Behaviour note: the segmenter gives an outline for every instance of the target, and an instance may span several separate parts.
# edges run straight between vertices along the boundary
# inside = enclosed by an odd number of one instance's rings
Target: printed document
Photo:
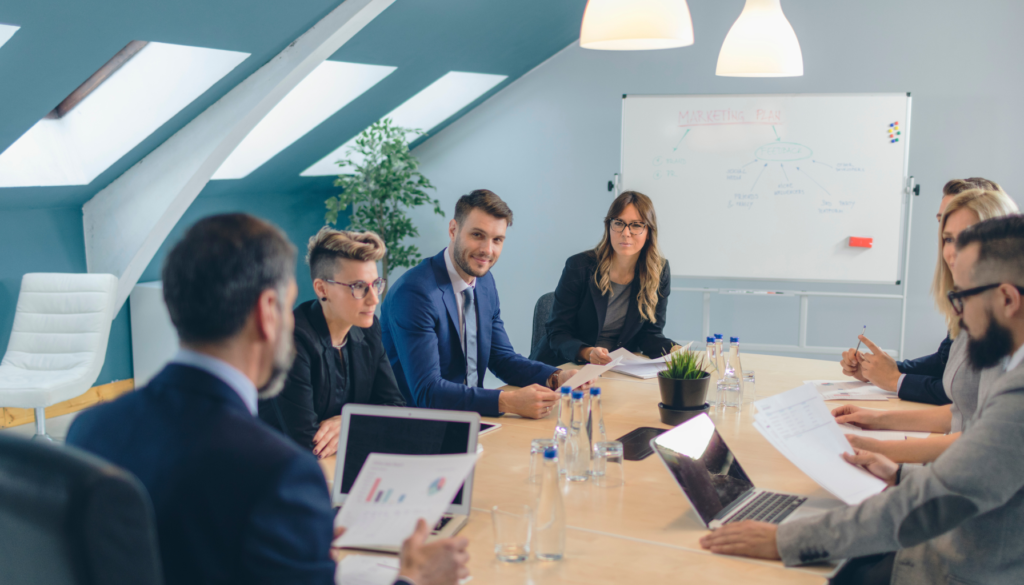
[[[657,358],[651,359],[644,358],[636,355],[624,348],[619,348],[608,355],[614,359],[621,358],[621,363],[612,368],[612,371],[643,379],[648,379],[656,377],[659,373],[667,368],[666,362],[669,357],[677,353],[688,350],[692,343],[690,343],[675,352]]]
[[[818,392],[827,400],[860,400],[879,401],[897,397],[897,393],[888,391],[871,384],[859,381],[852,381],[810,380],[803,383],[813,385]]]
[[[875,430],[863,429],[851,424],[840,424],[839,426],[844,434],[849,434],[858,435],[879,440],[903,440],[908,438],[917,439],[926,438],[932,434],[928,432],[891,430]]]
[[[596,379],[601,376],[604,372],[617,366],[622,362],[622,356],[614,358],[610,363],[604,365],[588,364],[584,365],[580,370],[563,385],[575,389]]]
[[[431,528],[438,522],[473,468],[478,454],[430,455],[404,455],[371,453],[362,467],[335,521],[335,526],[345,526],[346,532],[332,543],[338,547],[400,547],[403,541],[413,533],[418,519],[423,518]]]
[[[823,398],[813,385],[806,384],[789,391],[756,402],[755,428],[774,446],[802,471],[822,487],[848,504],[854,505],[883,490],[886,484],[863,469],[848,463],[842,458],[842,453],[854,453],[852,448],[824,402]]]

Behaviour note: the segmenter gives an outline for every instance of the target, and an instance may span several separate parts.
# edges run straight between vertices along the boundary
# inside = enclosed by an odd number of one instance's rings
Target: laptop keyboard
[[[766,492],[762,492],[742,510],[725,522],[731,523],[749,519],[776,524],[780,523],[808,498],[804,497]]]
[[[452,520],[452,516],[444,515],[439,521],[433,529],[433,533],[438,533]]]

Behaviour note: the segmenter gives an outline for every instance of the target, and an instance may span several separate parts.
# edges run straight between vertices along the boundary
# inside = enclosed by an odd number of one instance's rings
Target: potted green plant
[[[434,188],[428,179],[418,171],[419,162],[409,151],[409,139],[425,133],[419,130],[397,127],[390,118],[385,118],[372,125],[359,135],[346,153],[347,158],[336,163],[345,170],[334,183],[343,189],[341,193],[326,200],[326,223],[335,224],[341,212],[351,207],[348,229],[373,231],[384,240],[387,250],[381,262],[381,277],[387,280],[392,268],[416,266],[420,259],[420,253],[416,245],[403,245],[404,239],[418,237],[420,233],[405,210],[425,205],[432,206],[434,213],[444,216],[438,200],[430,197],[425,190]],[[381,297],[387,296],[387,283]]]
[[[659,373],[658,380],[663,404],[665,408],[676,410],[699,408],[705,406],[710,376],[706,370],[705,353],[684,349],[669,356],[666,362],[666,369]]]

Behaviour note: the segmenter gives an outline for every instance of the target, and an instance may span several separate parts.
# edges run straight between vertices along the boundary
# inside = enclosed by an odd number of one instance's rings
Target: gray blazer
[[[777,537],[778,552],[787,566],[897,551],[892,580],[893,585],[969,584],[1024,584],[1024,456],[1024,364],[1000,377],[981,393],[980,405],[963,435],[931,465],[904,465],[898,485],[857,505],[779,526]]]

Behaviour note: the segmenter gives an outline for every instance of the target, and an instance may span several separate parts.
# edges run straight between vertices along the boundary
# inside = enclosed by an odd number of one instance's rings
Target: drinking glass
[[[755,373],[753,370],[745,371],[743,373],[743,402],[744,404],[756,401],[757,397],[755,383]]]
[[[624,485],[623,444],[618,441],[602,441],[596,443],[594,447],[594,462],[595,472],[592,479],[595,486],[608,488],[617,487]]]
[[[530,455],[530,465],[529,470],[528,483],[536,484],[540,484],[543,476],[544,462],[544,452],[547,447],[557,447],[556,442],[552,439],[539,438],[531,440]],[[560,459],[562,454],[558,453]]]
[[[497,558],[504,562],[521,562],[527,560],[529,556],[533,518],[531,506],[514,504],[503,504],[492,507],[492,520],[495,540],[494,549]]]
[[[741,387],[738,380],[734,378],[726,378],[717,381],[717,390],[716,401],[719,409],[727,407],[741,407]]]

